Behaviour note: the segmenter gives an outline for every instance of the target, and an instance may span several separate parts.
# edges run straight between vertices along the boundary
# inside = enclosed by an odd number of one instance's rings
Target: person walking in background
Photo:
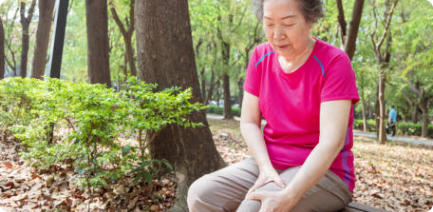
[[[395,111],[393,104],[392,106],[391,104],[390,109],[388,117],[388,125],[390,130],[392,134],[392,136],[395,136],[396,132],[396,128],[397,114],[396,109]]]

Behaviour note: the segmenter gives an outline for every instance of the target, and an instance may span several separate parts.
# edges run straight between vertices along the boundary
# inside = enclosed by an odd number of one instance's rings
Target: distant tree
[[[340,28],[340,33],[341,45],[344,50],[351,60],[353,59],[355,53],[356,47],[356,42],[361,21],[362,14],[364,6],[364,0],[355,0],[354,5],[352,11],[352,19],[350,22],[349,32],[347,34],[347,23],[345,19],[343,5],[342,0],[336,0],[338,12],[338,21]],[[363,120],[363,131],[367,131],[367,124],[366,111],[365,109],[366,105],[366,101],[363,99],[361,99],[362,114]],[[361,94],[363,92],[361,87]]]
[[[348,34],[347,31],[347,24],[344,15],[344,10],[342,2],[342,0],[337,0],[338,14],[338,20],[340,27],[340,35],[342,47],[343,47],[345,51],[348,55],[350,59],[352,59],[354,55],[356,47],[356,40],[361,20],[363,9],[364,4],[364,0],[355,0],[352,12],[352,19],[350,23],[349,32]]]
[[[47,60],[47,53],[49,42],[51,27],[52,23],[53,11],[55,0],[38,0],[39,16],[39,20],[37,29],[36,42],[36,46],[34,50],[33,62],[32,69],[31,77],[41,79],[44,73],[45,68]]]
[[[391,52],[392,34],[390,28],[393,15],[398,2],[398,0],[385,0],[385,8],[382,21],[384,28],[380,31],[378,26],[379,22],[377,12],[377,4],[376,0],[373,0],[373,6],[372,15],[374,19],[374,27],[370,35],[372,47],[376,60],[378,67],[379,74],[378,75],[378,104],[378,110],[376,115],[378,115],[378,119],[376,119],[378,123],[377,128],[378,138],[380,143],[384,143],[386,140],[386,132],[385,130],[386,122],[385,89],[386,75],[386,70],[389,69],[389,65],[391,58]],[[381,32],[381,35],[377,35]]]
[[[139,70],[138,75],[140,79],[150,83],[157,83],[160,89],[178,86],[184,88],[191,87],[193,92],[192,102],[201,102],[200,89],[194,56],[187,0],[177,0],[143,1],[136,1],[135,9],[136,19],[136,36]],[[164,158],[174,165],[178,182],[177,193],[177,202],[171,211],[188,211],[186,204],[186,197],[188,186],[196,179],[206,173],[216,170],[225,164],[216,150],[207,122],[204,110],[190,115],[191,120],[204,123],[205,127],[191,128],[182,128],[174,125],[162,130],[151,144],[151,155],[155,158]]]
[[[0,79],[2,79],[4,78],[5,70],[5,60],[4,43],[4,39],[5,41],[4,35],[4,31],[2,18],[0,16]]]
[[[16,5],[14,14],[11,19],[8,20],[8,16],[4,16],[5,18],[3,25],[4,25],[4,29],[5,35],[4,33],[6,49],[5,50],[5,61],[8,68],[10,70],[13,72],[12,75],[15,76],[17,75],[17,63],[16,55],[18,51],[14,46],[12,45],[18,42],[14,39],[15,37],[13,31],[17,18],[19,10],[19,9],[18,5],[17,7]],[[14,6],[13,4],[8,7],[6,11],[7,11],[11,10]]]
[[[36,0],[32,0],[31,4],[28,10],[26,16],[26,1],[21,0],[20,7],[20,20],[22,27],[22,48],[21,55],[20,76],[22,77],[26,77],[27,75],[27,63],[28,59],[29,43],[29,28],[31,20],[33,16],[36,3]]]
[[[109,50],[108,27],[107,1],[99,0],[86,0],[86,21],[88,48],[88,75],[90,83],[98,83],[105,84],[109,87],[111,87],[111,81],[109,63]]]
[[[134,10],[135,0],[130,0],[129,3],[129,16],[125,18],[125,23],[122,23],[122,22],[117,12],[115,5],[111,0],[109,5],[112,16],[121,33],[124,40],[126,52],[125,50],[125,56],[127,61],[129,65],[131,75],[136,76],[137,74],[137,70],[135,65],[134,52],[132,44],[132,40],[133,34],[135,30],[135,19]]]

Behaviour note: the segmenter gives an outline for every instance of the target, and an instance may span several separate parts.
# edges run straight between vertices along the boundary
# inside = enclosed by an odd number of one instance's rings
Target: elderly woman
[[[321,0],[265,0],[261,3],[263,24],[267,42],[256,47],[250,59],[244,86],[245,93],[243,101],[241,120],[241,132],[248,146],[252,157],[233,165],[201,177],[191,185],[188,195],[188,205],[191,212],[224,211],[266,212],[271,211],[283,212],[290,211],[338,211],[350,202],[355,180],[352,151],[353,139],[352,129],[353,121],[353,106],[359,99],[356,87],[355,76],[349,59],[343,51],[310,35],[313,23],[323,16]],[[261,116],[268,122],[261,132]]]

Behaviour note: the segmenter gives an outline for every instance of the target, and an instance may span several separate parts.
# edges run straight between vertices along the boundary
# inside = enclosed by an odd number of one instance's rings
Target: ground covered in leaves
[[[391,143],[384,145],[378,144],[375,140],[358,137],[355,137],[355,141],[353,149],[355,160],[356,176],[357,180],[353,196],[353,201],[389,211],[409,212],[428,211],[433,207],[433,148],[409,145],[400,143]],[[240,135],[238,121],[209,120],[210,126],[217,144],[218,150],[226,162],[230,164],[237,162],[247,157],[247,148]]]
[[[0,141],[0,212],[7,211],[80,211],[133,211],[163,211],[172,206],[175,198],[175,184],[172,176],[168,175],[153,181],[152,185],[132,183],[133,177],[127,177],[121,181],[106,188],[95,191],[93,197],[84,189],[80,189],[73,183],[76,176],[68,164],[53,166],[45,170],[37,170],[26,165],[18,154],[22,149],[16,141],[10,139],[5,141]],[[433,205],[433,148],[395,144],[379,145],[373,140],[361,138],[355,138],[354,152],[357,180],[354,195],[354,201],[390,211],[428,211]],[[247,148],[241,137],[239,130],[239,123],[235,121],[209,120],[214,139],[218,150],[225,161],[229,164],[237,162],[247,157]]]

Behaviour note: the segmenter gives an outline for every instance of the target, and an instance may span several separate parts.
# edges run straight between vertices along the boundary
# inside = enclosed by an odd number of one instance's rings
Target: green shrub
[[[224,114],[224,107],[219,107],[215,105],[209,105],[207,108],[207,112],[210,113],[222,115]],[[232,112],[234,116],[239,116],[241,115],[241,111],[240,108],[234,107],[232,107]]]
[[[105,186],[127,174],[132,174],[136,176],[136,181],[145,180],[150,184],[152,178],[156,177],[161,166],[172,167],[166,161],[153,159],[147,152],[147,148],[154,138],[163,127],[172,124],[188,127],[196,127],[202,124],[189,121],[188,116],[192,112],[205,109],[204,105],[188,102],[192,97],[191,88],[183,91],[178,88],[167,89],[159,92],[155,92],[156,85],[147,84],[132,76],[128,81],[128,89],[118,92],[99,84],[75,83],[53,79],[48,79],[44,81],[32,79],[10,78],[0,81],[0,127],[4,134],[8,132],[20,140],[27,150],[21,153],[27,162],[40,168],[46,168],[57,163],[72,161],[76,172],[81,176],[79,183],[87,188]],[[125,138],[134,138],[140,143],[138,147],[121,141]]]
[[[422,125],[421,123],[401,122],[397,122],[396,127],[397,131],[397,135],[414,136],[421,136],[422,129]],[[367,125],[368,131],[373,132],[377,131],[376,130],[376,124],[375,120],[371,119],[370,119],[368,120],[367,121]],[[354,128],[357,129],[362,130],[363,128],[363,120],[357,118],[354,122]],[[433,138],[433,125],[429,124],[431,125],[428,125],[428,137]]]

